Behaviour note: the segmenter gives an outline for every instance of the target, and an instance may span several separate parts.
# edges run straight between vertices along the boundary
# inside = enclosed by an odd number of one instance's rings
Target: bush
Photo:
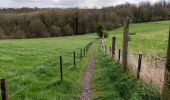
[[[104,38],[108,38],[109,36],[109,32],[105,30],[104,31]]]
[[[66,24],[68,25],[66,25],[61,29],[62,33],[66,36],[73,35],[74,33],[74,31],[72,27],[69,26],[71,25]]]
[[[98,23],[97,26],[97,33],[100,39],[101,38],[104,36],[104,38],[107,38],[109,35],[107,31],[105,29],[104,25],[102,23]]]
[[[57,26],[53,26],[50,28],[50,32],[51,36],[61,36],[62,35],[60,29],[61,28]]]

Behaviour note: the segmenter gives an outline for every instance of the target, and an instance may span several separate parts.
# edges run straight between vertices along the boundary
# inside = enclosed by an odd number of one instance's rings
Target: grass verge
[[[105,54],[100,50],[98,50],[97,53],[97,58],[96,71],[95,76],[93,82],[94,85],[93,85],[95,100],[160,100],[160,95],[159,90],[150,85],[148,85],[138,80],[132,75],[131,75],[128,73],[124,73],[121,67],[123,67],[122,66],[118,64],[111,59]]]

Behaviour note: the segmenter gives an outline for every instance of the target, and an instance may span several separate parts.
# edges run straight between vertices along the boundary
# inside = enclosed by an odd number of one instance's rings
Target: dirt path
[[[92,91],[91,86],[92,88],[92,82],[91,82],[93,77],[94,71],[95,73],[96,59],[96,49],[94,49],[92,56],[87,67],[84,80],[84,85],[83,90],[81,94],[80,100],[92,100]]]

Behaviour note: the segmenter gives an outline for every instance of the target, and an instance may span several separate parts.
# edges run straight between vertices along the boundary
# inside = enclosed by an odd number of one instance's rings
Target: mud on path
[[[93,99],[92,96],[92,83],[93,75],[95,71],[96,63],[96,50],[94,47],[93,52],[91,58],[89,61],[88,65],[87,66],[86,72],[85,73],[84,84],[83,89],[81,93],[80,100],[92,100]]]

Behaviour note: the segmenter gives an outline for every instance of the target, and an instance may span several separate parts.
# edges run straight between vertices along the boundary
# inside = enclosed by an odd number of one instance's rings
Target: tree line
[[[22,8],[18,9],[12,8],[0,9],[0,38],[30,38],[49,37],[64,36],[73,35],[77,35],[96,32],[97,26],[95,26],[99,23],[101,23],[105,26],[106,30],[111,30],[120,26],[123,24],[123,20],[125,16],[129,16],[131,18],[131,22],[136,23],[143,22],[156,21],[165,20],[169,20],[170,18],[170,3],[162,2],[158,2],[154,4],[152,4],[149,2],[142,2],[138,5],[132,4],[126,3],[128,4],[119,5],[112,7],[107,7],[100,9],[87,9],[69,8],[65,9],[53,8]]]

